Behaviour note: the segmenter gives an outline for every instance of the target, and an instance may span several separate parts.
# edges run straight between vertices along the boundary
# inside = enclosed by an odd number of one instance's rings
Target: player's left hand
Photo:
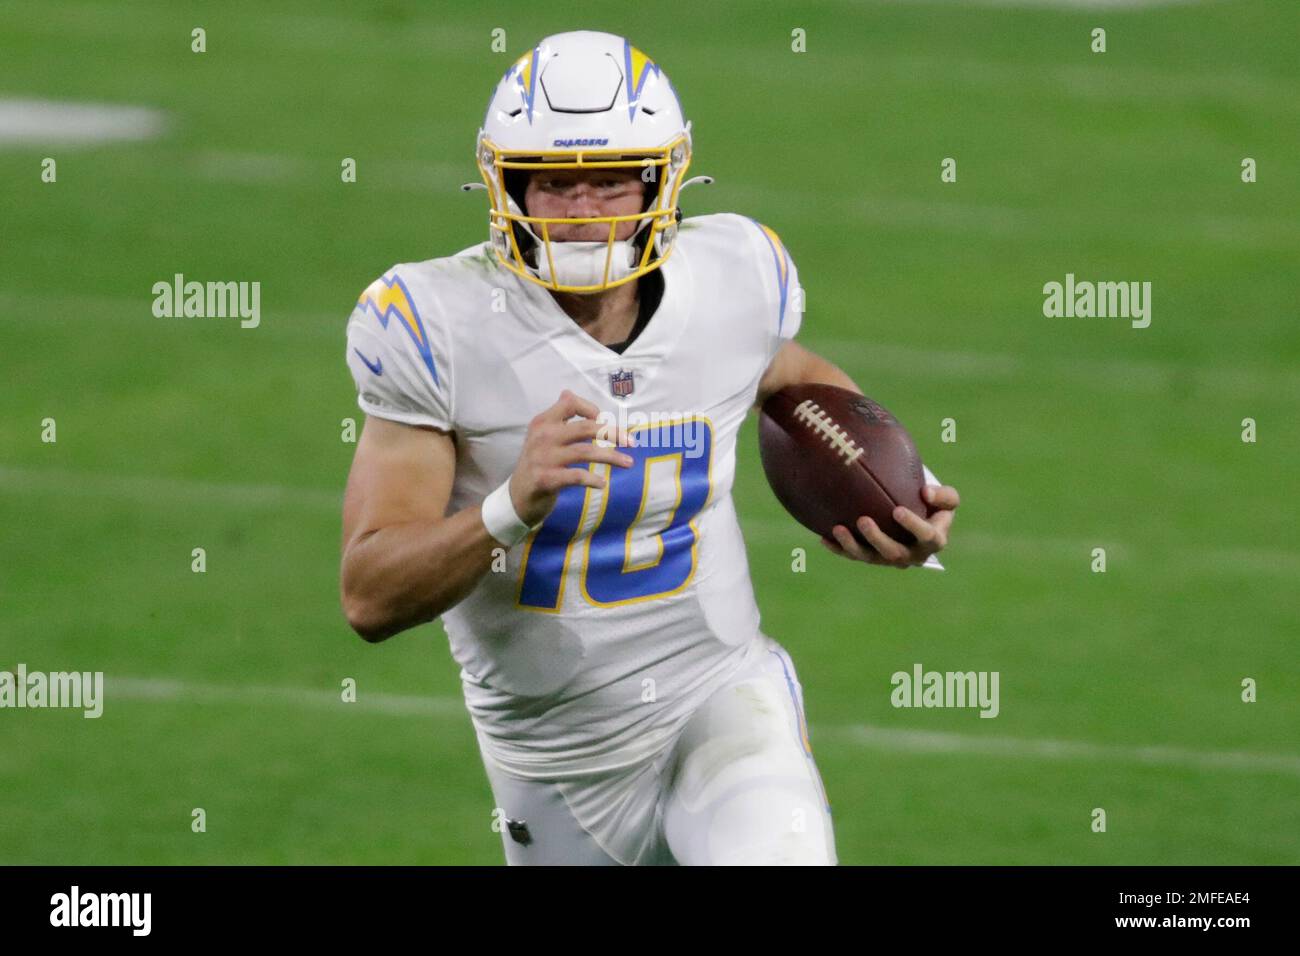
[[[863,547],[845,525],[836,525],[832,530],[833,538],[822,537],[822,542],[832,553],[854,560],[902,569],[921,564],[946,546],[955,511],[961,501],[956,488],[944,485],[927,485],[922,490],[922,496],[934,511],[927,520],[901,505],[893,511],[893,519],[913,534],[917,540],[910,547],[887,536],[870,517],[862,516],[857,521],[858,530],[875,550]]]

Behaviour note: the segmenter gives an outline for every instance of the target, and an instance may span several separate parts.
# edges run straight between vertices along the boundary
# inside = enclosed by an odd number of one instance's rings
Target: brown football
[[[810,530],[829,538],[836,523],[849,528],[862,543],[866,543],[855,524],[860,516],[870,516],[885,534],[905,544],[913,543],[914,537],[892,518],[893,509],[899,504],[926,518],[931,512],[920,496],[924,483],[923,463],[909,434],[891,413],[871,399],[849,390],[827,385],[807,384],[786,387],[766,400],[761,409],[759,428],[760,453],[767,479],[779,501],[796,520]]]

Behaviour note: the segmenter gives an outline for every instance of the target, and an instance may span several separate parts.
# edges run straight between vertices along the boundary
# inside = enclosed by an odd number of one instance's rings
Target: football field
[[[684,194],[685,215],[739,211],[780,232],[808,295],[799,341],[834,360],[909,427],[929,467],[963,496],[942,572],[872,568],[834,558],[781,510],[760,470],[753,417],[742,432],[735,490],[764,627],[796,661],[843,864],[1300,864],[1300,532],[1295,477],[1300,451],[1300,13],[1292,0],[947,2],[880,0],[654,5],[370,2],[10,2],[0,15],[0,669],[104,672],[103,716],[66,709],[0,709],[0,864],[501,864],[492,800],[441,625],[426,625],[373,647],[352,634],[338,607],[340,500],[352,452],[344,420],[362,418],[344,359],[344,324],[359,292],[393,264],[450,254],[487,238],[485,194],[463,192],[488,94],[512,60],[549,32],[587,28],[625,34],[670,74],[694,129],[693,173],[717,178]],[[260,320],[156,317],[152,287],[175,277],[260,284]],[[999,674],[999,711],[893,707],[891,675],[914,669]],[[1044,285],[1068,281],[1150,283],[1150,321],[1044,315]]]

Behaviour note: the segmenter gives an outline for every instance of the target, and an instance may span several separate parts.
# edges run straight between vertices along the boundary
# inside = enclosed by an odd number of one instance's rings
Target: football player
[[[352,628],[373,642],[441,616],[457,663],[511,864],[833,864],[836,860],[830,808],[811,752],[799,680],[787,651],[762,632],[731,492],[738,429],[750,409],[784,386],[812,381],[857,389],[841,369],[792,342],[801,322],[802,292],[794,263],[775,231],[731,213],[682,219],[678,204],[691,157],[691,129],[665,72],[622,37],[585,31],[548,36],[511,66],[494,91],[477,142],[476,159],[489,201],[489,240],[448,257],[396,266],[363,291],[348,324],[347,357],[367,419],[350,472],[343,512],[342,604]],[[857,526],[874,551],[839,526],[825,545],[846,558],[901,567],[924,563],[945,546],[958,497],[927,474],[928,521],[900,508],[897,518],[917,539],[910,547],[890,539],[866,516]]]

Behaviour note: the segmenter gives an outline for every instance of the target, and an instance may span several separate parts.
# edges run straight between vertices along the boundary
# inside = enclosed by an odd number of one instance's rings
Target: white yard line
[[[332,157],[208,150],[193,155],[183,170],[185,174],[212,181],[250,184],[269,183],[315,189],[325,184],[342,186],[341,161],[350,154],[344,152]],[[459,185],[478,176],[469,159],[461,163],[434,163],[389,159],[363,159],[357,163],[357,180],[370,188],[453,196],[462,196]]]
[[[813,739],[832,738],[864,749],[925,755],[941,754],[994,756],[1046,760],[1095,761],[1201,770],[1275,773],[1300,777],[1300,755],[1203,750],[1166,746],[1124,746],[1048,739],[1003,737],[878,727],[864,724],[812,726],[810,733]],[[114,700],[214,703],[240,703],[314,709],[351,708],[361,712],[395,716],[468,720],[463,702],[458,698],[400,695],[369,691],[363,684],[358,687],[356,703],[343,703],[340,690],[273,686],[227,686],[167,679],[116,677],[105,675],[104,704],[110,709]]]
[[[283,705],[300,708],[322,708],[345,707],[368,713],[404,716],[437,717],[468,717],[463,701],[458,698],[400,695],[370,692],[359,686],[355,703],[343,703],[342,686],[337,690],[276,686],[236,686],[199,683],[169,679],[122,677],[105,675],[105,700],[113,698],[141,701],[183,701],[201,703],[239,703]]]
[[[139,297],[94,295],[54,292],[50,296],[0,291],[0,322],[15,322],[30,326],[36,316],[43,322],[67,328],[77,328],[90,323],[132,324],[166,326],[213,329],[224,323],[232,323],[241,334],[325,338],[343,343],[350,308],[356,303],[342,302],[337,313],[278,310],[263,315],[261,324],[255,329],[240,330],[236,319],[158,318],[152,314],[154,297],[149,287],[142,287]],[[175,272],[155,275],[151,281],[172,282]],[[208,275],[188,275],[187,280],[206,280],[214,278]],[[266,281],[256,275],[240,277],[250,280]]]
[[[189,502],[200,508],[205,502],[234,507],[336,513],[341,509],[342,491],[268,483],[232,483],[168,477],[115,475],[60,469],[0,465],[0,490],[11,494],[52,495],[65,500],[72,498],[107,498],[147,505],[162,500]],[[1086,570],[1094,547],[1105,547],[1109,564],[1137,561],[1139,570],[1147,560],[1128,544],[1102,535],[1095,540],[1054,536],[965,531],[960,535],[959,552],[975,557],[994,557],[1028,562],[1047,559],[1074,562]],[[1300,575],[1300,553],[1267,547],[1191,547],[1160,553],[1161,566],[1174,562],[1180,567],[1227,574],[1262,574],[1289,577]],[[750,542],[779,543],[780,548],[806,547],[810,555],[822,556],[816,540],[792,520],[778,516],[741,516],[742,529]]]
[[[149,140],[160,136],[165,126],[164,114],[159,110],[141,106],[55,100],[0,98],[0,147],[19,145],[70,147],[91,145],[108,142]]]
[[[1206,388],[1220,397],[1226,392],[1251,396],[1266,396],[1272,401],[1300,400],[1300,372],[1277,365],[1270,367],[1238,367],[1167,361],[1142,361],[1120,357],[1093,358],[1065,355],[1020,355],[1008,353],[924,348],[873,342],[870,338],[852,339],[809,337],[806,345],[842,363],[851,362],[856,369],[869,369],[883,365],[904,370],[907,375],[941,379],[986,381],[1040,379],[1106,392],[1160,395],[1178,389]],[[1024,315],[1025,322],[1052,322],[1043,318],[1038,304]],[[1078,320],[1103,323],[1112,320]],[[1123,334],[1130,334],[1125,321]]]
[[[868,0],[874,3],[891,3],[945,5],[958,5],[1037,8],[1075,10],[1093,10],[1116,11],[1189,5],[1207,3],[1216,0]]]
[[[1178,6],[1186,6],[1211,2],[1216,0],[930,0],[930,2],[955,3],[989,6],[1050,8],[1060,9],[1116,11]],[[917,2],[917,0],[904,0],[904,2]]]
[[[871,749],[921,754],[971,754],[1055,760],[1108,761],[1198,769],[1280,773],[1300,777],[1300,756],[1232,751],[1205,751],[1169,746],[1126,746],[1046,739],[999,737],[854,725],[821,728],[821,733],[845,739]]]
[[[230,483],[148,476],[109,475],[60,469],[33,469],[0,465],[0,488],[9,493],[51,494],[61,497],[104,497],[150,504],[160,499],[200,502],[207,501],[239,507],[264,507],[316,511],[336,511],[341,508],[343,492],[265,483]],[[363,416],[358,409],[358,421]]]
[[[1039,379],[1108,392],[1159,394],[1175,388],[1205,387],[1220,396],[1227,392],[1248,396],[1266,395],[1272,401],[1300,400],[1300,372],[1281,367],[1212,366],[1180,361],[1142,361],[1119,357],[1093,358],[919,347],[862,339],[827,338],[808,334],[806,344],[842,363],[851,363],[855,369],[866,370],[882,365],[906,369],[907,374],[928,379],[985,381]],[[157,323],[180,326],[212,321],[196,319],[158,319],[152,315],[152,293],[144,289],[138,298],[57,293],[42,295],[0,290],[0,321],[30,323],[34,315],[71,328],[83,322]],[[343,341],[349,303],[341,303],[338,313],[279,311],[265,315],[261,326],[245,334],[322,338]],[[1041,298],[1035,286],[1033,301],[1026,304],[1025,322],[1051,322],[1041,315]],[[1115,320],[1078,320],[1102,323]],[[159,280],[170,281],[171,276],[158,276]]]

